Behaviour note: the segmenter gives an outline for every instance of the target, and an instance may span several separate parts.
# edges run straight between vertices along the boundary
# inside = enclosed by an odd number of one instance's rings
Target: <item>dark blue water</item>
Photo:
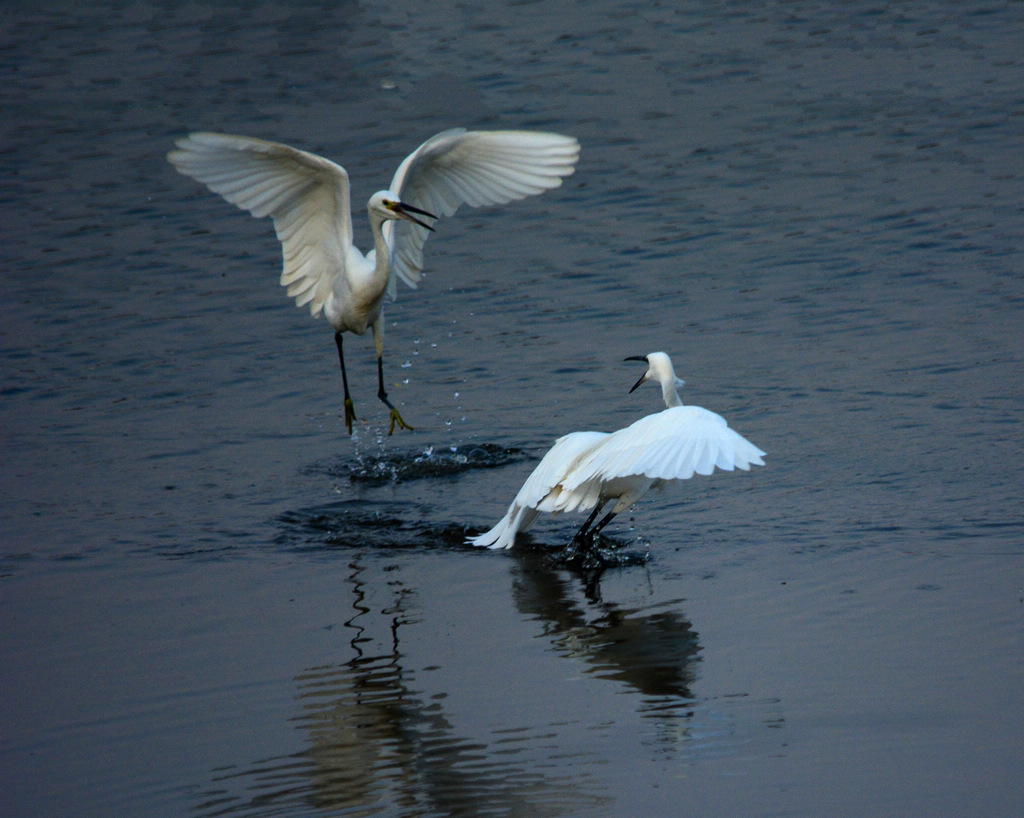
[[[1024,15],[1015,3],[474,3],[456,7],[402,2],[297,7],[120,4],[90,11],[71,6],[0,9],[0,209],[0,304],[0,814],[13,816],[604,815],[1020,815],[1023,810],[1024,440],[1024,60]],[[345,434],[335,350],[326,324],[293,307],[277,284],[281,253],[272,230],[172,170],[164,155],[188,129],[224,130],[287,142],[343,163],[359,204],[388,181],[400,160],[430,134],[451,126],[554,129],[581,139],[578,171],[559,190],[501,209],[459,212],[426,246],[426,279],[387,308],[386,371],[390,395],[416,430],[387,437],[370,338],[348,338],[346,354],[360,424]],[[639,373],[621,358],[662,349],[673,355],[687,401],[715,410],[769,454],[764,469],[695,480],[648,497],[606,530],[623,545],[623,566],[582,576],[550,561],[579,520],[544,521],[526,546],[500,555],[463,546],[464,536],[492,525],[553,439],[573,429],[616,429],[659,407],[655,389],[626,394]],[[357,245],[370,242],[357,205]]]

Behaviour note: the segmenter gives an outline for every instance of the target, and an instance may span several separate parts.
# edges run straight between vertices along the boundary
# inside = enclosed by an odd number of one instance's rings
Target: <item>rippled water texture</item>
[[[1024,814],[1024,509],[1021,498],[1024,192],[1024,23],[1018,3],[482,2],[455,4],[208,4],[8,5],[0,10],[1,303],[0,308],[0,816],[594,815],[1017,816]],[[452,126],[550,129],[576,135],[584,146],[577,172],[559,190],[501,209],[459,212],[426,245],[426,279],[387,308],[386,373],[390,395],[416,430],[387,437],[370,338],[345,340],[358,423],[351,439],[344,430],[336,353],[326,324],[293,307],[277,284],[281,254],[270,223],[252,219],[173,170],[164,157],[178,135],[202,128],[284,141],[342,162],[352,176],[358,246],[370,244],[362,204],[425,137]],[[464,539],[494,523],[553,440],[571,430],[619,428],[660,407],[653,387],[627,392],[640,373],[622,358],[663,349],[674,357],[686,400],[714,410],[768,453],[763,469],[696,479],[648,497],[606,529],[615,568],[578,572],[558,561],[580,519],[545,520],[511,553],[472,549]]]

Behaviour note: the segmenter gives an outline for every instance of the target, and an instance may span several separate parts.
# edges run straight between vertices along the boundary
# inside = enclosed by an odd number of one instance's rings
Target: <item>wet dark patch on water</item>
[[[432,510],[418,503],[401,503],[361,499],[344,501],[283,513],[277,519],[286,528],[274,539],[277,545],[291,551],[307,552],[345,548],[383,550],[404,549],[452,550],[495,553],[472,545],[467,540],[481,532],[457,521],[431,522]],[[566,569],[580,574],[597,576],[606,569],[642,565],[649,561],[648,544],[633,540],[623,542],[601,534],[592,543],[584,544],[574,541],[570,533],[551,532],[543,542],[530,535],[521,535],[511,552],[517,556],[536,555],[551,569]]]
[[[471,529],[458,523],[430,522],[430,513],[416,504],[400,504],[362,500],[340,502],[282,514],[278,519],[286,528],[276,539],[277,544],[289,550],[304,552],[345,548],[383,550],[418,548],[437,550],[477,550],[466,542]]]

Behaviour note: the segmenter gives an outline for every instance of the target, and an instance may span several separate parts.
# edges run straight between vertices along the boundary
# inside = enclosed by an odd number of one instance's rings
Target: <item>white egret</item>
[[[660,384],[666,408],[613,433],[587,431],[571,433],[557,440],[522,486],[503,518],[490,530],[468,541],[474,545],[493,548],[511,548],[518,533],[527,529],[540,513],[591,512],[572,542],[588,546],[616,514],[628,508],[651,489],[672,480],[686,480],[695,474],[710,475],[716,468],[749,470],[751,465],[764,465],[764,452],[730,428],[722,416],[701,407],[683,405],[677,389],[684,383],[676,377],[670,358],[662,351],[625,359],[645,361],[649,367],[630,391],[650,380]],[[614,500],[612,507],[596,526],[591,528],[601,509]]]
[[[230,202],[258,217],[270,216],[283,247],[284,263],[280,283],[299,306],[307,305],[315,318],[322,312],[334,329],[345,394],[345,422],[351,434],[354,409],[348,386],[342,347],[342,332],[364,333],[370,326],[376,349],[380,398],[391,411],[391,427],[410,428],[386,396],[383,374],[383,300],[396,295],[396,277],[414,289],[421,276],[422,248],[432,226],[416,216],[434,220],[452,215],[464,203],[474,207],[502,204],[558,187],[573,171],[580,149],[576,138],[550,133],[523,131],[469,131],[459,128],[437,133],[401,162],[388,189],[373,194],[367,205],[374,247],[366,256],[353,246],[348,173],[340,166],[324,158],[283,144],[243,136],[198,132],[178,140],[167,158],[179,172],[198,180]]]

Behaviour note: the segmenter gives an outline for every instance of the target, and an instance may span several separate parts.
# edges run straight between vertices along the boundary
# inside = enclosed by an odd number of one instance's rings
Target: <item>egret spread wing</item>
[[[696,406],[673,407],[645,417],[626,428],[613,433],[588,457],[583,461],[564,483],[564,488],[571,491],[590,481],[605,481],[632,475],[640,475],[659,480],[688,479],[695,474],[710,475],[716,467],[728,471],[736,468],[747,470],[753,465],[763,465],[762,457],[765,453],[730,428],[720,415]]]
[[[573,173],[580,149],[576,138],[543,132],[507,131],[468,131],[460,128],[445,131],[430,138],[400,164],[389,189],[402,201],[442,217],[452,216],[463,203],[473,207],[503,204],[558,187],[563,178]],[[392,250],[392,272],[410,287],[415,287],[421,276],[422,248],[429,231],[412,223],[391,221],[384,226],[384,234]],[[389,283],[389,294],[395,295],[395,281],[393,277]]]
[[[299,307],[308,303],[312,316],[320,313],[330,292],[333,277],[344,269],[352,239],[348,175],[342,167],[326,159],[282,144],[246,137],[200,132],[177,141],[178,149],[168,154],[168,159],[180,172],[201,182],[230,202],[258,217],[271,216],[283,249],[284,263],[280,282]]]

